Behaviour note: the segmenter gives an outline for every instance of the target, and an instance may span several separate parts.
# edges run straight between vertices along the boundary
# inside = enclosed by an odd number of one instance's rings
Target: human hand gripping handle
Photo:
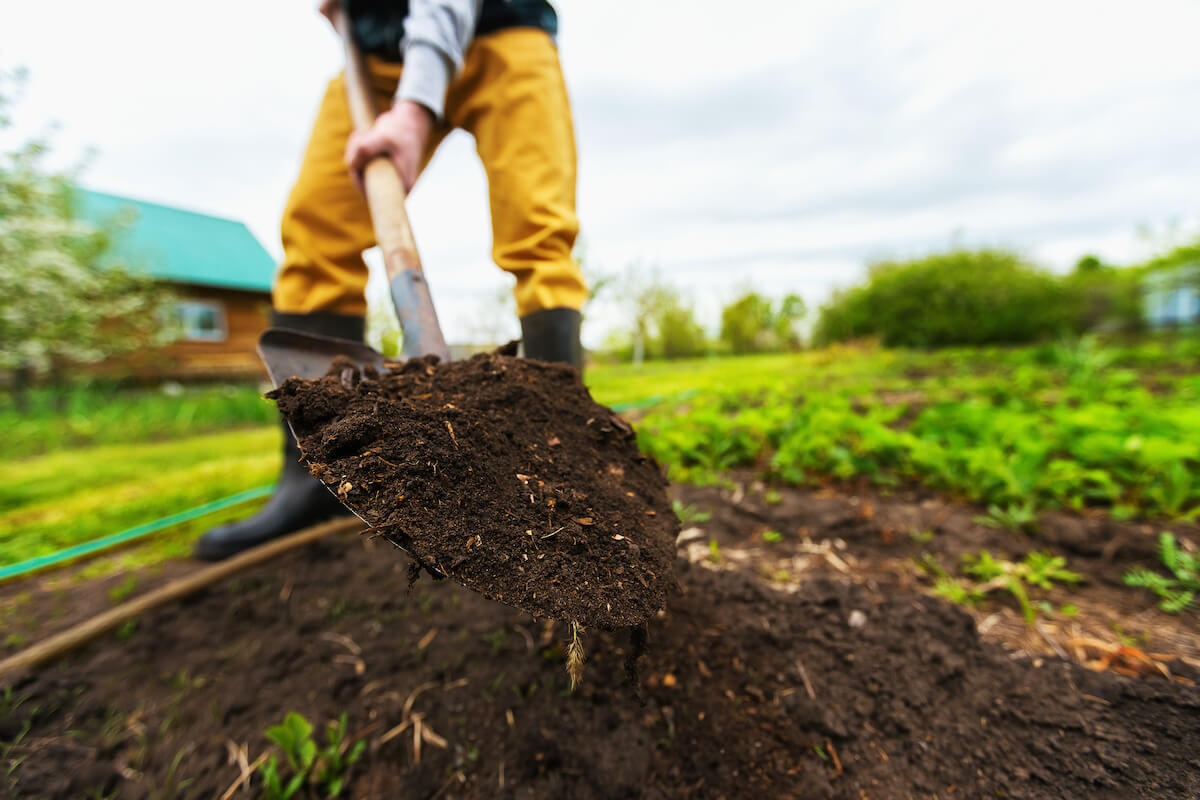
[[[433,353],[443,361],[449,361],[449,351],[439,326],[405,208],[407,190],[415,179],[417,166],[432,123],[432,115],[417,104],[401,103],[397,106],[413,106],[426,117],[423,138],[418,126],[402,136],[409,138],[397,143],[404,152],[402,161],[410,158],[406,141],[421,139],[420,146],[414,150],[410,179],[401,176],[403,166],[396,161],[395,148],[372,149],[366,146],[379,140],[370,137],[390,138],[396,127],[406,125],[404,119],[391,112],[378,120],[385,126],[377,132],[377,115],[362,56],[354,42],[349,21],[339,2],[327,14],[343,40],[346,59],[344,76],[351,116],[356,130],[348,144],[347,156],[356,136],[360,146],[353,155],[352,171],[366,197],[378,244],[382,252],[392,297],[403,332],[403,355],[409,358]],[[326,13],[325,2],[320,9]]]

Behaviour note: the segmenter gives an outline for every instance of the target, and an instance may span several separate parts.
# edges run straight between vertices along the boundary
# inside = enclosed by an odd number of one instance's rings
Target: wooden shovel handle
[[[405,269],[422,269],[415,241],[405,208],[406,194],[401,177],[389,159],[380,156],[368,163],[363,174],[364,187],[374,226],[377,241],[383,253],[389,282]],[[371,128],[378,114],[364,60],[353,38],[350,22],[344,10],[339,7],[334,15],[334,23],[343,41],[345,52],[344,80],[353,124],[357,131],[365,131]]]
[[[382,252],[391,294],[404,335],[403,355],[410,358],[434,353],[443,361],[450,361],[450,355],[437,319],[405,206],[406,194],[401,177],[390,159],[380,156],[371,160],[363,171],[363,183],[377,242]],[[352,120],[356,131],[366,131],[374,124],[377,112],[364,60],[354,40],[350,22],[343,7],[339,6],[333,14],[333,23],[343,41],[345,52],[344,80]]]

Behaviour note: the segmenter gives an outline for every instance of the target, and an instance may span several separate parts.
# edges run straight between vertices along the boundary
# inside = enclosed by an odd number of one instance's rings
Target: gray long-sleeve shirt
[[[443,116],[447,87],[454,76],[462,67],[465,52],[473,38],[483,0],[409,0],[409,12],[404,24],[405,34],[403,42],[404,66],[395,99],[414,101],[426,107],[439,119]]]

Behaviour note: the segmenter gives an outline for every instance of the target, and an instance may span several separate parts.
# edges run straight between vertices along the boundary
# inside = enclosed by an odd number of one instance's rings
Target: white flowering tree
[[[116,220],[98,226],[77,217],[71,173],[49,171],[44,165],[47,143],[36,139],[0,154],[0,375],[8,376],[8,385],[19,392],[33,379],[60,385],[66,382],[73,367],[159,345],[169,336],[169,292],[149,276],[121,262],[112,252],[113,236],[126,221]],[[11,126],[12,89],[23,81],[20,73],[0,73],[0,130]]]

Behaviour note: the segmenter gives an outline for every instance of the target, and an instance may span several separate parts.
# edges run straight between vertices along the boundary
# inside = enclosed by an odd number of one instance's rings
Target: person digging
[[[575,211],[576,158],[572,118],[554,39],[558,16],[546,0],[349,0],[344,4],[356,40],[363,52],[381,114],[370,131],[354,132],[341,74],[329,82],[280,225],[284,256],[272,290],[272,327],[360,341],[364,332],[366,268],[362,253],[376,244],[366,201],[360,191],[362,169],[374,156],[389,156],[409,191],[444,137],[457,128],[472,134],[488,180],[495,264],[516,277],[515,292],[525,357],[582,367],[579,312],[588,292],[572,252],[579,226]],[[348,511],[300,462],[300,451],[287,425],[283,423],[283,469],[274,494],[255,516],[209,530],[197,541],[195,556],[216,561]],[[323,0],[320,11],[332,20],[338,0]]]

